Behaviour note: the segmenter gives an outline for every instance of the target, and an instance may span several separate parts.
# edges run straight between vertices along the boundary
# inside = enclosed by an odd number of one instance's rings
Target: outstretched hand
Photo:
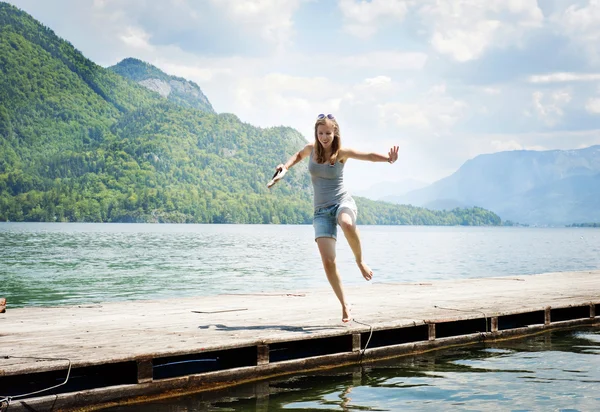
[[[281,164],[277,166],[275,173],[272,178],[270,182],[268,183],[267,187],[270,188],[274,185],[280,180],[281,180],[287,171],[287,168],[282,164]]]
[[[398,154],[399,146],[392,146],[388,154],[388,161],[391,165],[392,164],[398,159]]]

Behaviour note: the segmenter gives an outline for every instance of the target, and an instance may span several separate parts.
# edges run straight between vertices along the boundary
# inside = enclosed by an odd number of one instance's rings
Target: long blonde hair
[[[325,117],[323,118],[317,119],[314,129],[315,131],[315,145],[314,143],[316,158],[317,163],[325,163],[327,159],[325,157],[324,149],[319,140],[318,141],[317,130],[319,125],[326,125],[328,121],[333,125],[334,129],[334,137],[331,148],[332,152],[328,160],[330,164],[335,164],[339,151],[341,147],[341,138],[339,125],[335,119]]]

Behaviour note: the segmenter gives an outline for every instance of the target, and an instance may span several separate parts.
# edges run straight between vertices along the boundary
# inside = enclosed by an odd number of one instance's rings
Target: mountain
[[[210,113],[216,113],[208,99],[197,84],[182,78],[168,75],[156,67],[140,60],[133,58],[127,58],[113,66],[109,67],[110,70],[141,85],[178,104],[185,107],[195,108]]]
[[[419,189],[427,186],[428,184],[424,182],[411,179],[406,179],[406,180],[390,182],[390,181],[377,183],[366,189],[356,191],[352,192],[356,195],[365,197],[374,200],[382,200],[388,202],[394,202],[395,199],[413,190]]]
[[[172,101],[87,59],[69,43],[61,39],[26,13],[6,3],[0,3],[0,219],[19,221],[131,221],[305,223],[312,215],[308,177],[299,170],[293,170],[282,184],[270,191],[265,188],[275,165],[306,143],[304,137],[293,129],[284,127],[261,129],[242,122],[234,115],[212,113]]]
[[[259,128],[243,122],[234,114],[216,113],[197,85],[168,75],[139,60],[127,59],[110,69],[100,67],[85,57],[69,43],[14,6],[0,2],[0,220],[21,221],[252,223],[310,223],[312,219],[312,190],[305,162],[293,168],[282,181],[270,190],[266,188],[275,166],[307,143],[298,131],[288,127]],[[373,203],[358,198],[361,209],[359,224],[500,224],[500,218],[492,212],[478,209],[459,210],[441,213],[384,203]],[[173,88],[166,97],[138,83],[142,79],[165,82]],[[170,82],[178,82],[184,93]]]
[[[468,161],[449,177],[440,180],[425,188],[412,191],[395,202],[433,208],[439,203],[462,207],[480,206],[500,214],[504,219],[523,223],[543,225],[560,225],[572,223],[600,221],[600,150],[600,146],[592,146],[587,148],[572,150],[533,151],[529,150],[510,151],[481,155]]]

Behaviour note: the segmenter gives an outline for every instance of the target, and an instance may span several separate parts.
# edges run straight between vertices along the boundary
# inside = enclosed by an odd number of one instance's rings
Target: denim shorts
[[[355,223],[356,222],[357,214],[357,208],[354,200],[350,197],[344,199],[339,203],[333,205],[315,209],[314,213],[313,224],[315,232],[315,240],[322,237],[327,237],[337,239],[337,227],[339,214],[343,211],[350,212]]]

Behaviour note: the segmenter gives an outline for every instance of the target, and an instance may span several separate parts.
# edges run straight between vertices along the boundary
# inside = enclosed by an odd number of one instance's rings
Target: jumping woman
[[[288,169],[300,162],[304,158],[309,157],[309,169],[314,191],[314,214],[313,223],[316,241],[327,278],[342,306],[342,322],[349,322],[351,318],[350,308],[345,296],[340,275],[336,265],[337,224],[340,226],[348,242],[363,277],[368,281],[372,280],[373,272],[363,260],[360,237],[356,224],[358,210],[354,200],[344,186],[343,175],[344,167],[348,159],[352,159],[375,162],[387,162],[392,164],[398,159],[398,146],[393,146],[387,155],[362,152],[342,146],[339,126],[334,116],[330,114],[319,114],[315,123],[315,142],[309,144],[288,159],[286,163],[277,166],[275,176],[268,186],[272,186],[284,176]]]

